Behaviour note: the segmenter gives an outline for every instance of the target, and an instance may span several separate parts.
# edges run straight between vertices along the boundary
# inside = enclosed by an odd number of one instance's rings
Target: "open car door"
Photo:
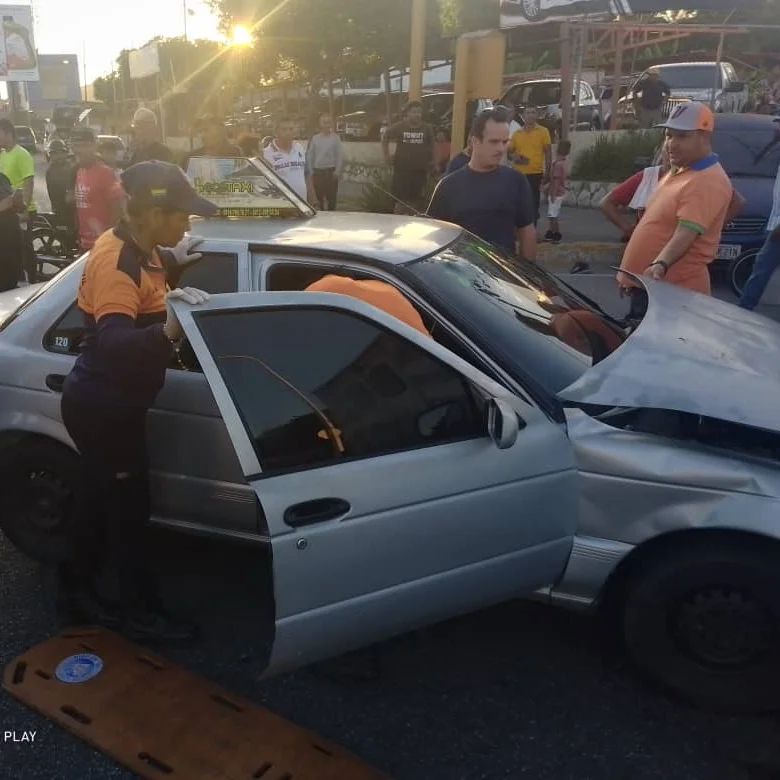
[[[577,478],[572,450],[562,427],[423,334],[363,302],[344,296],[314,293],[266,292],[216,296],[199,308],[175,302],[182,325],[212,388],[246,478],[259,497],[272,550],[276,626],[269,671],[291,668],[439,620],[525,594],[557,580],[567,563],[577,519]]]

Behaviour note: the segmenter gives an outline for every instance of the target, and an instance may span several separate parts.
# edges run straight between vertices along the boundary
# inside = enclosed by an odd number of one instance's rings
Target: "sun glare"
[[[247,27],[243,25],[237,25],[232,29],[231,40],[231,44],[235,46],[249,46],[253,41],[252,31]]]

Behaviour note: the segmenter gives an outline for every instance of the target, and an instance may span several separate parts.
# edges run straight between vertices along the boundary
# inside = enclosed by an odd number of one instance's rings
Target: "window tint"
[[[84,331],[84,322],[83,315],[75,301],[52,328],[46,334],[44,338],[44,347],[49,350],[66,354],[79,354],[80,346]]]
[[[180,282],[180,286],[191,286],[213,294],[238,292],[238,260],[235,254],[208,253],[204,254],[203,258],[185,271]]]
[[[238,291],[237,278],[237,269],[238,263],[236,254],[225,254],[212,253],[204,255],[202,259],[185,271],[179,285],[195,287],[213,294],[234,292]],[[52,351],[68,354],[78,354],[85,329],[83,315],[75,301],[44,337],[44,347]],[[181,368],[177,359],[170,367]]]
[[[240,414],[264,472],[328,465],[343,459],[363,458],[485,435],[484,402],[457,372],[437,360],[424,350],[369,321],[346,313],[322,308],[299,308],[198,314],[195,318]]]

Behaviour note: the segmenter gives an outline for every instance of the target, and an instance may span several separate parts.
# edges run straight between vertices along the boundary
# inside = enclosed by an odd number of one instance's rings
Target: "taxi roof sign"
[[[225,218],[263,218],[308,217],[314,214],[313,208],[268,167],[264,160],[241,157],[190,157],[186,173],[199,195],[218,205],[218,216]]]

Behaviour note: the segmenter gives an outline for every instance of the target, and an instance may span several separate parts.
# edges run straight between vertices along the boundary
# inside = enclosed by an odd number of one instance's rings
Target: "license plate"
[[[741,245],[719,245],[716,254],[716,259],[731,260],[738,258],[742,251]]]

